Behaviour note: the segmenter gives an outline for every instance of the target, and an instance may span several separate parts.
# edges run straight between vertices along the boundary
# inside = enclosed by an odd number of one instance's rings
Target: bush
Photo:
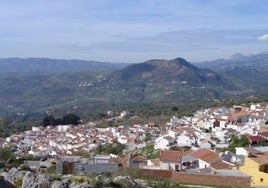
[[[72,178],[72,182],[74,182],[80,184],[86,182],[86,179],[83,177],[77,177],[73,179]]]
[[[5,148],[0,148],[0,161],[8,161],[10,159],[14,158],[14,153],[13,155],[12,148],[10,147],[3,147]]]
[[[22,180],[24,179],[21,178],[16,180],[15,181],[14,183],[15,187],[21,187],[22,185]]]

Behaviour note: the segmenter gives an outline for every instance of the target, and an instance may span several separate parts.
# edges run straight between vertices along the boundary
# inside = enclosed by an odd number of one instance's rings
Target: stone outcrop
[[[15,188],[15,186],[8,181],[2,176],[0,176],[0,187],[7,188]]]
[[[16,168],[12,168],[7,172],[0,176],[0,187],[11,188],[19,187],[24,188],[34,188],[38,187],[53,188],[83,188],[106,187],[120,187],[137,188],[141,188],[145,187],[139,183],[129,176],[118,176],[114,178],[110,176],[103,175],[99,175],[92,179],[86,179],[82,181],[71,181],[73,177],[71,176],[67,178],[55,176],[56,177],[49,176],[42,173],[34,172],[35,171],[20,170]]]
[[[115,183],[120,185],[124,185],[126,187],[137,188],[139,188],[143,187],[132,178],[133,177],[127,176],[118,176],[114,178],[113,181]]]

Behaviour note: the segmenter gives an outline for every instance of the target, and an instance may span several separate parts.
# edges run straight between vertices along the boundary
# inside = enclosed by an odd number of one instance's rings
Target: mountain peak
[[[192,76],[193,75],[197,75],[201,74],[201,70],[184,59],[182,58],[177,58],[175,59],[170,60],[158,59],[153,59],[143,62],[144,63],[134,64],[130,65],[120,70],[116,71],[116,73],[113,77],[116,79],[129,80],[134,80],[145,79],[149,78],[155,80],[162,80],[167,78],[175,80],[179,78],[183,79],[187,79],[187,78]]]
[[[186,67],[195,71],[199,69],[194,65],[190,63],[186,60],[183,58],[179,57],[177,58],[176,58],[172,60],[169,61],[182,65],[180,66],[182,66]]]
[[[240,60],[246,58],[246,56],[245,56],[241,53],[236,53],[232,55],[230,59],[231,60]]]
[[[159,68],[165,68],[163,67],[168,68],[176,67],[178,68],[183,67],[191,69],[196,71],[197,70],[199,69],[194,65],[190,63],[186,60],[183,58],[179,57],[171,60],[158,59],[154,59],[144,62],[145,63],[149,63],[147,64],[153,65]]]

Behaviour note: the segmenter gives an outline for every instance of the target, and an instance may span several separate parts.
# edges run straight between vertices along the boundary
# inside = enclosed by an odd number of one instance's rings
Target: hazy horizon
[[[111,62],[135,63],[153,59],[173,59],[177,57],[182,57],[191,62],[198,62],[222,58],[227,59],[237,52],[247,55],[265,52],[268,48],[268,27],[266,23],[268,19],[268,13],[266,9],[268,2],[264,0],[255,1],[249,0],[222,1],[214,0],[195,1],[191,0],[141,0],[133,1],[107,0],[99,1],[95,0],[87,1],[77,0],[39,1],[29,0],[23,1],[15,0],[11,2],[9,1],[0,2],[0,58],[17,57],[25,58],[32,57],[40,57],[58,59],[75,59]]]

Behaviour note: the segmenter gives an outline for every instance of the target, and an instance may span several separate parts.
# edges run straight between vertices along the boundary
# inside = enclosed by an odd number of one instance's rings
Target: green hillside
[[[201,104],[205,105],[212,104],[216,101],[227,100],[234,98],[245,97],[255,95],[267,95],[268,89],[266,79],[268,75],[267,67],[251,68],[253,67],[232,67],[228,69],[222,69],[216,72],[209,69],[199,68],[181,58],[170,60],[152,60],[137,64],[133,64],[121,69],[108,72],[85,71],[53,74],[43,74],[25,75],[21,74],[7,73],[0,74],[0,117],[7,117],[10,119],[34,117],[43,117],[48,114],[52,114],[61,116],[68,112],[76,113],[88,119],[101,117],[105,114],[107,110],[118,110],[141,111],[146,108],[150,109],[156,113],[162,113],[161,109],[170,108],[173,106],[178,107],[182,110],[197,107]]]

